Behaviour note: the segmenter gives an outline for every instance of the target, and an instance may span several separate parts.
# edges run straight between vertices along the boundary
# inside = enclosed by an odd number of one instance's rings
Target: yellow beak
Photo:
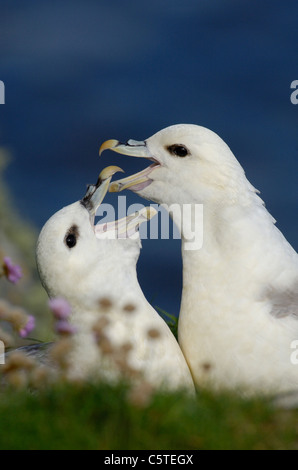
[[[111,139],[104,142],[101,146],[98,154],[101,155],[103,151],[108,149],[121,154],[140,158],[153,159],[147,147],[146,141],[137,141],[130,139],[126,143],[122,143],[115,139]],[[155,163],[142,171],[112,183],[109,188],[109,192],[119,192],[125,189],[130,189],[137,192],[143,189],[153,181],[149,177],[149,175],[153,169],[159,165],[156,160]]]
[[[141,141],[129,140],[125,143],[120,143],[118,140],[112,139],[104,142],[101,146],[99,151],[99,155],[101,155],[103,151],[108,149],[120,154],[137,157],[144,158],[150,158],[150,156],[145,141]]]
[[[109,189],[110,182],[114,174],[119,171],[124,172],[121,168],[117,166],[111,166],[104,168],[101,172],[95,185],[89,185],[86,193],[84,197],[81,201],[84,206],[86,207],[89,212],[91,217],[94,217],[95,213],[102,202],[105,196]]]
[[[138,211],[121,219],[103,224],[98,223],[95,227],[95,233],[98,238],[128,238],[135,234],[138,230],[141,224],[148,221],[158,213],[153,207],[149,206],[150,207],[145,207]]]

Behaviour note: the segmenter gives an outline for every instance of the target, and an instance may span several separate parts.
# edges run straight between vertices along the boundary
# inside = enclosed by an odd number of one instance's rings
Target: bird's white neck
[[[260,199],[256,196],[252,203],[245,206],[237,205],[216,206],[211,204],[204,205],[202,245],[196,250],[189,249],[189,242],[182,230],[183,282],[182,302],[180,314],[181,318],[189,312],[196,310],[197,318],[206,316],[222,318],[222,311],[239,312],[245,292],[245,300],[263,298],[265,287],[276,285],[276,271],[284,275],[297,264],[298,259],[293,249],[276,227],[274,220],[265,208]],[[269,267],[275,258],[275,270],[272,274]],[[275,257],[275,253],[279,253],[282,249],[284,255]],[[228,305],[222,306],[223,298]],[[264,277],[267,281],[267,286],[264,286]],[[279,286],[282,288],[282,279]]]
[[[73,296],[71,302],[73,314],[73,321],[83,325],[86,318],[86,326],[92,323],[97,314],[100,310],[101,301],[109,301],[117,307],[122,307],[126,305],[136,305],[142,307],[148,303],[141,289],[137,278],[136,267],[131,265],[124,266],[122,262],[121,269],[113,269],[104,273],[104,279],[102,279],[102,269],[99,278],[94,282],[87,278],[80,285],[77,290],[77,296]],[[88,295],[82,295],[82,291],[88,292]],[[81,315],[83,311],[85,314]]]

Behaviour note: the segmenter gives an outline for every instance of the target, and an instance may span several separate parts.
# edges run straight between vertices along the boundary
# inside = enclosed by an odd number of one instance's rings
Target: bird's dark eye
[[[171,154],[177,156],[181,157],[185,157],[190,154],[189,153],[188,148],[181,144],[173,144],[175,145],[168,146],[167,149]]]
[[[71,226],[67,233],[66,233],[64,241],[67,247],[70,249],[74,247],[76,245],[79,234],[77,225],[72,225],[74,226]]]
[[[66,245],[70,248],[72,248],[76,245],[77,239],[76,241],[76,236],[73,234],[71,234],[67,236],[65,240]]]

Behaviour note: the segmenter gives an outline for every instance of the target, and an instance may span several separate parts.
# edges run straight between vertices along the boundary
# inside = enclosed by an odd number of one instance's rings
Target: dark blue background
[[[144,139],[166,126],[180,122],[201,124],[215,131],[228,143],[243,166],[250,181],[260,190],[268,208],[277,220],[279,227],[297,250],[298,244],[297,210],[298,206],[298,140],[297,129],[298,107],[290,102],[290,83],[298,77],[298,0],[207,0],[170,0],[130,1],[60,0],[48,1],[28,0],[2,1],[0,12],[0,78],[6,85],[6,104],[0,107],[0,143],[12,152],[13,160],[5,174],[22,214],[39,228],[55,211],[81,197],[87,183],[94,182],[101,168],[110,164],[120,164],[128,174],[140,170],[140,160],[125,158],[106,152],[99,160],[98,151],[101,142],[109,138],[128,139]],[[140,281],[148,300],[173,313],[178,314],[181,289],[181,258],[179,241],[145,240],[139,264]],[[145,201],[127,192],[128,203]],[[117,196],[110,194],[107,201],[115,204]]]

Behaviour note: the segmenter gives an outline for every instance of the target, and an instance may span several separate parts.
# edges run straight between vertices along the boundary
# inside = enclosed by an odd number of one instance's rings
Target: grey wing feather
[[[8,358],[10,354],[11,354],[16,351],[22,352],[24,354],[29,357],[33,358],[38,362],[45,365],[51,366],[53,365],[50,357],[50,353],[52,348],[55,343],[53,342],[48,342],[46,343],[41,343],[33,344],[26,346],[22,346],[16,349],[12,350],[11,350],[5,354],[5,357]]]
[[[283,291],[272,288],[267,291],[266,299],[270,302],[272,307],[270,312],[273,317],[278,318],[283,318],[287,316],[292,316],[298,318],[298,284],[294,288],[290,288]]]

